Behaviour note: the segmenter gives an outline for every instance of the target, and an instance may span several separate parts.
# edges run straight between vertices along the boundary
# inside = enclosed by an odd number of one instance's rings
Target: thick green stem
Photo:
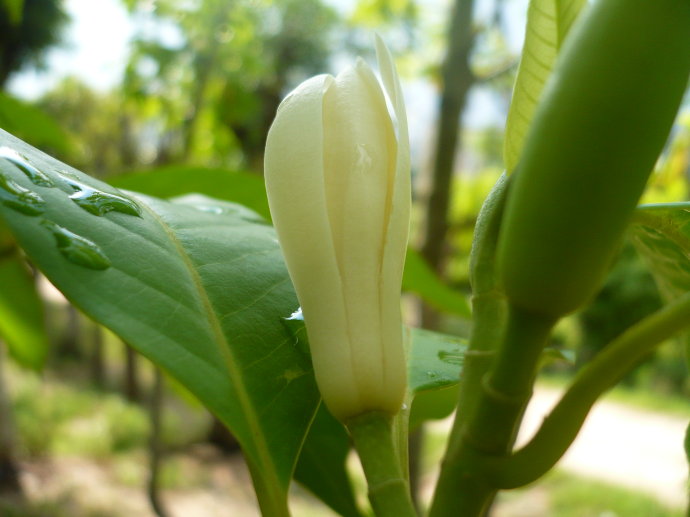
[[[497,488],[485,476],[482,466],[487,459],[508,454],[514,441],[519,422],[532,392],[532,385],[541,353],[554,321],[510,307],[506,328],[499,351],[491,368],[483,379],[473,412],[453,427],[430,514],[431,517],[476,517],[482,515],[494,497]]]
[[[509,184],[507,175],[503,174],[496,183],[483,205],[478,217],[470,260],[470,279],[472,290],[473,324],[468,349],[465,355],[455,424],[460,425],[464,416],[473,414],[479,392],[482,379],[490,367],[504,330],[505,316],[505,296],[496,286],[495,273],[495,251],[506,194]]]
[[[369,489],[369,498],[375,513],[377,517],[416,517],[416,512],[412,502],[408,485],[398,458],[397,450],[393,435],[392,416],[381,412],[370,412],[351,419],[346,423],[361,461]]]
[[[613,386],[659,344],[690,325],[690,294],[687,294],[632,327],[612,342],[577,374],[572,384],[529,443],[511,456],[493,460],[489,462],[493,475],[489,476],[492,484],[500,488],[512,488],[525,485],[544,475],[564,454],[575,438],[592,406],[601,395]]]
[[[483,392],[483,381],[492,364],[504,332],[505,322],[505,297],[497,287],[495,276],[495,252],[506,194],[509,184],[508,177],[504,174],[498,181],[484,203],[478,217],[470,260],[470,280],[473,292],[473,325],[468,349],[465,355],[458,403],[453,429],[450,434],[448,448],[445,458],[440,482],[437,486],[432,513],[442,514],[444,510],[452,513],[460,508],[456,504],[462,504],[463,515],[481,515],[492,497],[493,489],[481,480],[468,474],[466,466],[473,463],[474,450],[470,447],[463,447],[464,434],[470,417],[475,414]]]

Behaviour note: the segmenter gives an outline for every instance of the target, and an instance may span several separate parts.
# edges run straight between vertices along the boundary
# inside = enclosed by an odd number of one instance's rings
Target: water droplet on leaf
[[[460,352],[452,351],[442,351],[444,350],[438,352],[438,358],[442,361],[452,365],[461,366],[463,363],[463,356]]]
[[[4,205],[25,215],[34,216],[42,214],[45,210],[45,201],[37,194],[23,187],[15,182],[0,175],[0,202]]]
[[[0,149],[0,157],[10,162],[22,171],[31,182],[38,186],[49,187],[54,187],[55,185],[53,181],[44,173],[31,164],[27,158],[13,149],[3,146]]]
[[[72,263],[89,268],[89,269],[102,270],[109,268],[111,263],[104,253],[95,243],[64,228],[48,220],[42,220],[41,225],[50,230],[55,237],[58,249],[63,256]]]
[[[140,208],[134,201],[126,197],[116,194],[105,192],[92,187],[61,172],[62,179],[71,187],[74,192],[70,197],[78,206],[91,213],[100,216],[113,211],[135,216],[140,216]]]
[[[289,320],[297,320],[304,321],[304,319],[301,307],[299,307],[290,315],[291,316],[285,319]]]
[[[223,214],[224,212],[223,208],[216,206],[199,205],[195,205],[194,208],[202,212],[214,214],[219,215]]]

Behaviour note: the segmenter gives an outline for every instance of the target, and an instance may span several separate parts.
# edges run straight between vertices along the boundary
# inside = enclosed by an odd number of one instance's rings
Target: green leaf
[[[195,192],[217,198],[238,203],[250,208],[268,220],[270,220],[267,197],[263,180],[260,176],[246,172],[181,165],[172,165],[144,171],[132,172],[124,175],[113,177],[108,180],[110,184],[118,188],[132,190],[157,197],[168,198],[179,196],[191,192]]]
[[[411,346],[408,359],[408,390],[414,394],[425,391],[442,389],[458,384],[464,360],[464,354],[467,348],[466,342],[460,338],[422,329],[411,329]]]
[[[349,437],[343,425],[334,418],[322,404],[314,420],[302,450],[295,472],[295,479],[306,487],[342,517],[359,517],[363,515],[357,505],[351,480],[347,471],[346,462],[350,449]]]
[[[243,448],[265,515],[287,515],[286,492],[300,448],[319,401],[309,358],[299,350],[282,321],[298,306],[273,229],[245,207],[200,196],[169,202],[142,195],[120,192],[63,164],[7,134],[0,131],[0,213],[30,259],[77,306],[163,368],[207,405],[231,430]]]
[[[526,32],[521,61],[519,66],[508,116],[504,144],[504,160],[506,169],[509,173],[513,171],[519,159],[525,138],[544,86],[548,78],[567,34],[587,0],[531,0],[528,8]]]
[[[459,391],[459,384],[445,388],[429,391],[418,392],[412,403],[409,420],[409,426],[410,430],[416,429],[423,423],[430,420],[440,420],[450,416],[455,409],[458,401]]]
[[[671,301],[690,291],[690,225],[690,203],[685,202],[642,206],[637,208],[630,230],[631,240],[651,271],[662,297],[667,301]],[[690,340],[685,332],[685,339],[688,350],[688,359],[690,362]]]
[[[468,318],[472,315],[468,302],[463,295],[444,284],[426,263],[419,253],[408,247],[403,278],[403,290],[417,294],[426,302],[437,309],[451,314]]]
[[[5,93],[0,92],[0,127],[30,142],[34,145],[54,152],[69,153],[72,147],[72,142],[69,135],[65,132],[55,120],[35,106],[15,98]]]
[[[630,230],[631,239],[635,247],[648,265],[655,279],[662,297],[669,301],[677,298],[690,290],[690,221],[690,203],[669,203],[671,204],[648,205],[639,207],[636,212]]]
[[[14,247],[3,249],[0,258],[0,313],[0,335],[7,345],[11,356],[22,366],[36,370],[41,370],[45,362],[48,350],[48,340],[45,325],[43,304],[37,292],[33,276],[24,261],[16,252]]]
[[[244,172],[180,165],[173,165],[150,170],[130,173],[108,179],[109,183],[118,188],[131,190],[158,197],[169,198],[192,192],[203,194],[244,205],[270,220],[270,213],[263,179],[257,175]],[[403,279],[403,290],[416,294],[438,310],[468,318],[472,312],[464,296],[445,285],[429,267],[415,250],[408,248]]]

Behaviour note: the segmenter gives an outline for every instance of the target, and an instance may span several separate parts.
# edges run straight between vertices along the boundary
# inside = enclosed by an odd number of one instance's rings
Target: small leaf
[[[445,388],[458,384],[467,345],[463,339],[422,329],[411,329],[412,338],[408,361],[408,388],[413,394],[428,390]]]
[[[671,301],[690,291],[690,203],[685,202],[642,206],[637,208],[630,230],[631,239],[635,247],[649,267],[659,289],[661,296],[667,301]],[[687,345],[690,352],[690,340]]]
[[[463,295],[444,284],[426,263],[419,253],[408,247],[403,278],[403,290],[416,294],[430,305],[443,312],[467,318],[471,315],[469,304]]]
[[[526,33],[521,61],[519,66],[508,116],[504,145],[504,161],[509,174],[513,171],[518,162],[525,138],[545,84],[549,76],[567,34],[587,0],[531,0],[528,9]]]
[[[409,425],[410,430],[413,430],[423,423],[430,420],[439,420],[450,416],[455,409],[458,401],[459,385],[457,385],[430,391],[426,391],[417,393],[412,403],[410,414]]]

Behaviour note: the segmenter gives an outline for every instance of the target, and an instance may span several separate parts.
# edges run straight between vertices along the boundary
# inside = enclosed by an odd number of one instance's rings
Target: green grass
[[[46,372],[43,377],[10,364],[7,369],[18,449],[21,457],[54,456],[81,456],[95,458],[105,458],[114,455],[145,450],[148,445],[150,429],[149,415],[146,407],[126,400],[121,394],[94,389],[74,376],[65,379],[52,372]],[[200,407],[192,407],[173,395],[170,389],[163,415],[163,440],[166,448],[178,448],[202,439],[207,431],[209,419],[208,413]]]
[[[557,517],[681,517],[685,514],[681,509],[672,509],[663,505],[652,496],[596,480],[587,479],[557,471],[546,476],[540,484],[541,489],[547,491],[550,504],[550,515]]]

